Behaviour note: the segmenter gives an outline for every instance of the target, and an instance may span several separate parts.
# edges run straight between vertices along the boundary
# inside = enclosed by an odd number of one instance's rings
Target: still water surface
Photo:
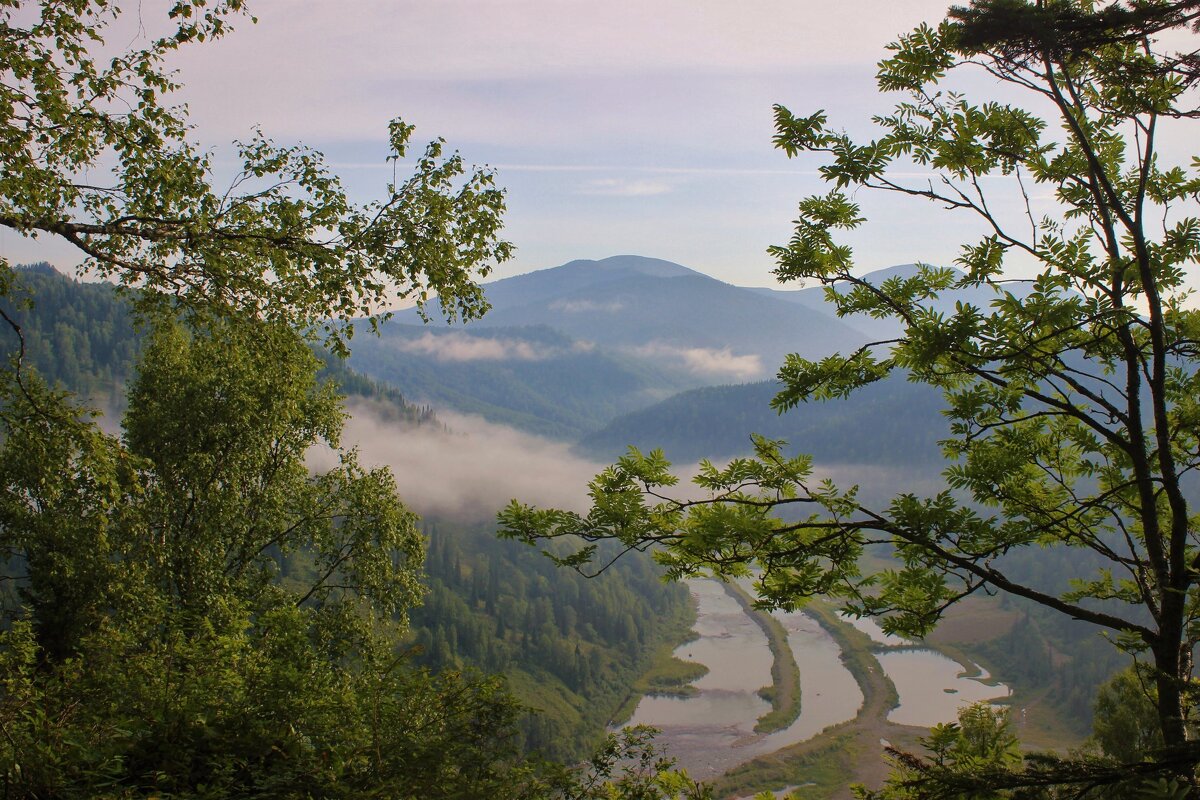
[[[676,657],[704,664],[711,671],[693,684],[699,692],[688,698],[644,696],[628,724],[650,724],[662,730],[657,740],[694,778],[709,779],[760,755],[812,738],[829,726],[854,718],[863,701],[861,690],[841,661],[837,642],[812,618],[800,612],[774,614],[785,628],[801,674],[801,715],[789,728],[769,735],[755,734],[753,725],[771,707],[756,692],[771,683],[772,658],[764,633],[717,581],[697,580],[687,584],[698,606],[695,629],[700,638],[675,649]],[[901,703],[888,717],[894,722],[925,727],[955,719],[958,708],[967,703],[1007,696],[1007,688],[960,677],[963,666],[933,650],[907,648],[876,653],[882,666],[897,686]],[[909,644],[881,633],[870,620],[854,623],[883,645]]]
[[[942,654],[928,649],[902,649],[876,653],[879,662],[896,687],[900,698],[900,705],[887,715],[890,721],[900,724],[927,727],[956,720],[958,709],[968,704],[1007,697],[1011,691],[1002,684],[989,685],[983,682],[989,678],[985,670],[975,678],[962,677],[962,665]]]
[[[771,706],[757,695],[758,689],[770,685],[772,657],[764,633],[717,581],[689,581],[689,587],[697,603],[696,631],[701,637],[676,649],[675,656],[704,664],[711,671],[693,684],[700,692],[689,698],[646,697],[640,702],[629,724],[648,724],[662,729],[658,740],[694,778],[708,779],[755,757],[807,739],[829,726],[855,717],[863,696],[852,676],[841,663],[836,643],[812,618],[800,613],[782,613],[775,615],[785,627],[801,673],[801,715],[791,727],[768,736],[754,733],[754,724]]]

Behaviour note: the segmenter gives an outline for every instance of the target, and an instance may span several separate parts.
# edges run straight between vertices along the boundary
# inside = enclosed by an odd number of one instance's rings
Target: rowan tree
[[[927,633],[948,606],[975,592],[1006,593],[1093,625],[1150,667],[1163,746],[1151,757],[1160,769],[1190,783],[1198,756],[1191,743],[1196,689],[1192,655],[1200,638],[1200,557],[1193,474],[1200,465],[1200,317],[1188,297],[1200,249],[1200,160],[1170,165],[1159,153],[1165,130],[1189,132],[1197,115],[1195,52],[1167,53],[1152,34],[1195,23],[1195,3],[979,0],[936,27],[924,26],[900,37],[878,68],[878,89],[899,98],[891,110],[874,118],[879,135],[863,142],[830,125],[824,112],[799,115],[777,106],[775,144],[789,156],[822,161],[819,173],[831,191],[802,199],[792,241],[772,249],[779,279],[817,281],[840,314],[895,320],[899,336],[815,361],[790,356],[779,372],[778,410],[841,397],[893,374],[942,389],[951,435],[943,442],[946,489],[930,496],[905,492],[879,508],[860,501],[857,488],[819,479],[810,458],[786,455],[779,442],[754,439],[755,455],[718,466],[703,462],[690,496],[671,492],[677,481],[660,452],[631,451],[591,483],[592,509],[585,515],[513,504],[500,515],[506,534],[532,542],[563,536],[617,540],[627,549],[651,549],[672,575],[755,576],[759,597],[771,607],[794,608],[815,595],[835,598],[849,613],[881,617],[884,630],[912,636]],[[867,192],[897,196],[982,222],[986,235],[963,245],[954,268],[921,264],[912,274],[870,284],[839,234],[866,224],[854,195]],[[1046,548],[1090,557],[1060,559],[1072,580],[1061,592],[1017,578],[1004,556],[1017,548]],[[963,73],[977,73],[1027,101],[975,101],[953,86]],[[874,543],[890,547],[895,566],[864,572],[860,556]],[[938,303],[965,288],[990,295],[989,302]],[[590,544],[562,562],[588,569],[596,551]],[[1042,214],[1032,196],[1052,194],[1054,208]],[[1091,780],[1066,770],[1063,780]]]

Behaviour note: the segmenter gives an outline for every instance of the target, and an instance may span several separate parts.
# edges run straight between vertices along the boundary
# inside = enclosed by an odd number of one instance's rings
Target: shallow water
[[[644,697],[629,724],[650,724],[663,730],[657,740],[695,777],[705,780],[753,758],[812,737],[830,725],[853,718],[864,699],[856,682],[840,661],[837,643],[810,617],[801,613],[775,614],[787,631],[801,674],[801,715],[789,728],[769,735],[756,734],[753,729],[757,719],[771,707],[755,693],[771,683],[770,670],[773,661],[764,633],[717,581],[690,581],[689,586],[698,605],[696,629],[701,638],[676,649],[675,656],[707,665],[711,672],[693,684],[700,692],[689,698]]]
[[[900,724],[928,727],[941,723],[955,721],[959,708],[973,703],[1004,698],[1010,694],[1010,690],[1002,684],[990,685],[981,682],[988,679],[986,671],[980,670],[981,674],[975,678],[962,677],[963,665],[931,649],[902,649],[875,653],[882,667],[899,692],[900,704],[887,716],[890,721]]]
[[[843,620],[858,630],[864,633],[876,644],[893,647],[912,646],[913,642],[897,635],[885,633],[875,619],[869,617],[857,618],[850,615],[841,615]]]

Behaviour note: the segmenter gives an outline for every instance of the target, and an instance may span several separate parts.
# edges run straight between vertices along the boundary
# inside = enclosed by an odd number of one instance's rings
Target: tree
[[[0,637],[0,777],[15,796],[88,796],[104,790],[120,796],[159,791],[176,796],[228,794],[355,796],[404,779],[415,797],[460,796],[463,791],[516,797],[529,771],[512,744],[520,709],[495,680],[430,675],[410,667],[401,648],[406,610],[418,601],[424,541],[386,469],[363,470],[348,451],[329,473],[310,475],[303,458],[318,442],[335,447],[343,418],[337,395],[316,381],[319,362],[299,334],[277,323],[220,321],[191,333],[164,320],[146,344],[120,441],[101,432],[80,408],[27,372],[22,387],[6,372],[0,414],[0,549],[8,594]]]
[[[1122,763],[1132,763],[1152,757],[1162,746],[1161,732],[1158,722],[1153,686],[1135,665],[1119,673],[1102,686],[1096,697],[1093,738],[1103,753]]]
[[[776,144],[790,156],[823,157],[822,176],[834,189],[801,201],[793,240],[772,250],[781,280],[818,280],[840,313],[896,320],[901,335],[814,362],[791,356],[778,373],[784,387],[772,403],[781,413],[803,402],[833,400],[894,373],[943,390],[952,435],[942,443],[948,489],[933,496],[898,494],[887,507],[867,507],[852,488],[816,478],[810,458],[784,456],[780,443],[756,438],[754,457],[701,466],[692,497],[670,494],[677,481],[660,452],[631,451],[591,483],[592,509],[586,516],[513,504],[500,515],[506,534],[532,542],[563,536],[617,540],[627,549],[651,549],[672,575],[755,576],[765,604],[789,609],[818,594],[836,598],[850,613],[880,616],[888,632],[921,636],[949,605],[975,592],[1004,592],[1094,625],[1151,667],[1163,748],[1154,755],[1159,768],[1190,784],[1198,757],[1189,734],[1196,697],[1192,654],[1200,637],[1200,549],[1189,476],[1200,466],[1200,371],[1196,362],[1200,317],[1189,303],[1188,271],[1200,257],[1200,158],[1188,167],[1162,164],[1159,140],[1170,127],[1186,130],[1196,115],[1194,54],[1165,54],[1112,3],[979,0],[935,28],[923,26],[899,38],[877,72],[880,90],[905,95],[890,113],[874,118],[882,133],[864,144],[829,126],[824,112],[800,117],[778,106]],[[857,276],[852,250],[834,237],[865,222],[851,195],[864,190],[929,202],[982,221],[988,234],[962,247],[956,269],[925,265],[875,286]],[[1090,554],[1087,559],[1062,558],[1065,569],[1098,562],[1096,570],[1075,573],[1066,591],[1047,590],[1009,571],[1004,555],[1024,546]],[[985,25],[997,11],[1025,23],[1053,10],[1106,34],[1072,47],[1070,26],[1023,39]],[[945,84],[972,69],[1024,95],[1054,122],[1012,102],[974,102]],[[1128,10],[1158,14],[1164,28],[1196,19],[1191,3],[1138,2]],[[866,546],[890,545],[897,566],[865,575],[858,564]],[[948,311],[937,298],[966,288],[991,291],[988,307],[962,301]],[[1034,187],[1054,196],[1056,212],[1038,218],[1031,197]],[[561,562],[586,570],[597,552],[590,543]],[[1036,273],[1016,287],[1004,272],[1015,259]],[[1006,189],[1022,210],[1007,216],[997,195]]]
[[[355,206],[317,152],[301,147],[278,146],[259,131],[236,147],[243,166],[227,189],[213,186],[212,157],[192,142],[186,109],[165,104],[177,81],[165,62],[176,49],[226,35],[232,19],[245,13],[243,0],[184,0],[138,8],[139,30],[166,28],[166,32],[114,57],[105,47],[108,28],[123,14],[117,0],[54,0],[34,5],[18,0],[0,0],[0,193],[0,225],[27,236],[56,236],[78,247],[92,271],[141,291],[135,295],[142,306],[167,298],[176,307],[211,309],[263,317],[303,327],[319,323],[339,347],[351,332],[329,321],[379,316],[382,303],[409,296],[422,305],[436,292],[446,314],[474,318],[487,308],[475,280],[511,254],[511,245],[497,238],[505,202],[489,170],[468,173],[459,155],[445,155],[442,140],[433,141],[417,158],[412,175],[389,183],[384,201]],[[390,124],[388,160],[397,162],[408,154],[413,127],[397,119]],[[8,262],[0,259],[0,288],[6,295],[12,276]]]

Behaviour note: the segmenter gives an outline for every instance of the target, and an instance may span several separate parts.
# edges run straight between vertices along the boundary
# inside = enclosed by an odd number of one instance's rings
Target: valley
[[[264,0],[0,0],[0,749],[3,800],[1169,800],[1200,800],[1200,164],[1193,127],[1200,118],[1200,0],[919,0],[895,4],[454,2],[434,4]]]
[[[608,573],[590,580],[560,568],[524,546],[495,539],[494,512],[512,498],[584,510],[587,480],[628,446],[659,447],[682,464],[744,455],[754,431],[789,441],[789,451],[812,453],[826,474],[860,481],[865,497],[887,497],[901,488],[936,491],[942,462],[935,442],[946,434],[935,392],[903,381],[886,380],[843,402],[812,403],[780,416],[768,405],[778,386],[763,377],[782,340],[799,337],[815,357],[835,342],[862,342],[869,336],[823,312],[819,301],[733,288],[664,261],[624,257],[598,262],[577,262],[488,286],[495,312],[488,325],[415,327],[401,313],[375,337],[358,337],[348,366],[325,356],[327,375],[351,396],[345,439],[366,463],[388,465],[418,513],[427,542],[425,601],[411,613],[411,638],[417,663],[436,671],[470,669],[503,674],[517,697],[536,711],[521,723],[523,746],[559,758],[577,758],[615,718],[660,728],[659,744],[695,777],[713,782],[724,795],[790,787],[800,798],[844,797],[850,778],[877,784],[885,770],[880,740],[908,748],[929,725],[950,721],[965,702],[1035,703],[1034,713],[1019,712],[1021,738],[1048,748],[1076,742],[1087,725],[1086,710],[1056,703],[1051,663],[1062,663],[1061,650],[1038,672],[1029,656],[1048,640],[1028,613],[990,601],[969,604],[929,640],[943,655],[884,636],[865,621],[847,621],[818,601],[803,612],[765,614],[750,609],[744,587],[701,581],[664,585],[645,557],[625,557]],[[53,379],[99,398],[116,398],[132,371],[140,342],[119,301],[106,287],[71,282],[45,267],[25,273],[38,299],[36,315],[23,319],[31,363]],[[748,309],[735,325],[705,338],[680,323],[714,316],[731,295],[742,297]],[[764,626],[774,626],[788,659],[773,658]],[[755,314],[768,319],[785,309],[768,336],[751,329]],[[1014,692],[972,672],[978,661]],[[83,318],[107,319],[98,340]],[[654,656],[686,637],[670,661]],[[1102,665],[1090,680],[1100,682],[1117,667]],[[972,619],[997,619],[983,635]],[[654,292],[674,303],[645,301]]]

